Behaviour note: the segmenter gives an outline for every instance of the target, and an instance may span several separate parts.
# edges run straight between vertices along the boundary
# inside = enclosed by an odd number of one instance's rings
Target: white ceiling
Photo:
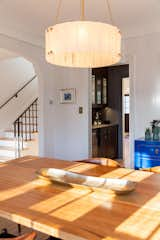
[[[57,0],[0,0],[0,32],[3,33],[37,44],[44,45],[44,32],[46,27],[55,24],[54,19],[55,17]],[[121,30],[123,37],[127,37],[131,36],[142,35],[149,33],[156,32],[160,31],[160,0],[110,0],[110,3],[114,20],[116,24]],[[109,22],[108,15],[106,7],[106,0],[86,0],[86,20],[95,20]],[[59,21],[74,20],[79,19],[80,11],[80,6],[79,4],[80,0],[62,0],[62,7]]]
[[[11,58],[14,58],[18,56],[14,53],[2,48],[0,48],[0,61],[3,60]]]

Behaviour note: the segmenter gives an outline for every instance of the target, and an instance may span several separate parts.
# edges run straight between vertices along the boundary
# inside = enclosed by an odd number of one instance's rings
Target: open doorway
[[[124,143],[123,124],[123,101],[122,96],[123,88],[122,84],[123,80],[129,78],[129,64],[120,65],[100,68],[92,69],[92,157],[104,157],[114,159],[118,161],[121,161],[123,166],[124,161],[123,154],[124,150],[123,147]],[[126,116],[126,125],[125,123],[126,130],[126,134],[129,130],[129,117],[128,120],[128,127],[127,124],[127,114]]]
[[[122,135],[123,133],[123,159],[124,163],[129,159],[130,155],[129,143],[130,131],[129,123],[130,115],[130,82],[129,78],[123,78],[122,81],[122,122],[123,130]]]

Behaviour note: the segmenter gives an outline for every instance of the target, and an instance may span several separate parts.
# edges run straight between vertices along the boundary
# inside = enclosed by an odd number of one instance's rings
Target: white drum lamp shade
[[[112,65],[120,61],[121,55],[121,36],[120,32],[118,28],[112,25],[104,23],[99,22],[85,21],[74,21],[72,22],[68,22],[57,24],[51,27],[46,30],[46,59],[49,63],[62,66],[71,67],[91,68],[107,66]]]

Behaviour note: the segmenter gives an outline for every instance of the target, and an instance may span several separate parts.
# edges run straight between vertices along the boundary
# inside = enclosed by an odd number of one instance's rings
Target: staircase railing
[[[38,132],[38,98],[36,98],[28,108],[18,117],[14,123],[14,136],[16,140],[17,150],[18,154],[17,155],[19,158],[21,155],[21,150],[23,150],[24,146],[24,141],[28,141],[32,140],[32,134]]]
[[[19,93],[27,86],[38,76],[36,75],[34,76],[25,84],[16,92],[8,99],[0,106],[0,110],[12,100],[12,99],[17,98]]]

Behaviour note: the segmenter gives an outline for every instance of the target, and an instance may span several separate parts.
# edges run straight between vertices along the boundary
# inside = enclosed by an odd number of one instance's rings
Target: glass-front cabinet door
[[[103,77],[102,82],[102,92],[103,90],[102,95],[102,104],[107,104],[107,78]]]
[[[97,78],[99,79],[96,79],[96,104],[102,104],[102,83],[101,79]]]
[[[95,69],[93,74],[92,72],[92,104],[95,105],[107,105],[108,101],[107,94],[108,90],[107,92],[107,74],[105,74],[105,72],[102,74],[96,74],[96,73]]]

